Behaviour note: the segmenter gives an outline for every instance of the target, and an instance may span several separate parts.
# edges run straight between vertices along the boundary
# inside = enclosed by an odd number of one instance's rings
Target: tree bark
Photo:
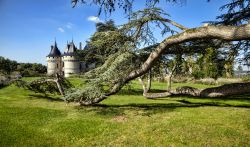
[[[247,25],[235,26],[207,26],[196,28],[189,29],[179,34],[169,37],[162,41],[154,51],[150,54],[148,58],[141,67],[140,69],[131,72],[125,79],[125,81],[129,81],[134,79],[146,73],[152,66],[154,62],[155,61],[159,58],[162,53],[170,47],[174,45],[193,40],[198,39],[217,39],[229,41],[247,40],[250,39],[250,24],[245,24]]]
[[[143,89],[143,93],[148,93],[149,92],[151,88],[151,83],[152,79],[151,75],[152,77],[151,73],[151,69],[148,73],[147,81],[147,85],[145,84],[142,77],[138,77],[139,81],[141,84]]]
[[[151,87],[152,76],[151,69],[150,69],[148,73],[147,86],[147,91],[150,91]]]
[[[222,97],[239,94],[245,94],[250,93],[250,82],[246,83],[236,83],[223,85],[218,87],[208,88],[202,90],[195,88],[186,86],[184,87],[180,87],[176,89],[161,93],[144,93],[143,96],[150,99],[166,97],[174,95],[187,95],[197,97],[204,97],[211,98]]]
[[[172,85],[172,77],[177,65],[177,62],[173,67],[171,71],[168,76],[168,80],[167,89],[168,91],[171,90],[171,85],[172,87],[171,83]]]
[[[143,77],[138,77],[138,79],[142,86],[143,92],[143,93],[147,93],[148,92],[146,87],[147,87],[142,78]]]
[[[66,95],[65,94],[63,89],[60,83],[59,78],[60,78],[58,74],[56,74],[56,79],[54,80],[57,85],[59,91],[62,96]]]

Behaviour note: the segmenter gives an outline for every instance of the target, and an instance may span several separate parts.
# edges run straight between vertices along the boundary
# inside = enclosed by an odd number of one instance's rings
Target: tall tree
[[[108,56],[115,53],[121,49],[123,45],[129,38],[119,31],[118,30],[113,20],[108,20],[110,21],[96,23],[96,32],[91,36],[84,49],[85,50],[79,51],[79,53],[81,58],[88,64],[95,63],[100,66],[101,65],[107,60]]]

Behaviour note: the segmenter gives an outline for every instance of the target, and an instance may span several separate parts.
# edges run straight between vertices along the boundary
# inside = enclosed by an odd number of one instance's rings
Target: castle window
[[[59,67],[57,63],[57,69]]]

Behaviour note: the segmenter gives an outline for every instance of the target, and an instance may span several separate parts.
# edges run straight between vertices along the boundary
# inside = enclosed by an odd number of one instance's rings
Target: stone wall
[[[80,61],[78,60],[73,56],[64,56],[62,57],[63,65],[63,69],[64,75],[65,77],[69,77],[72,74],[76,74],[80,73]]]
[[[52,75],[56,73],[61,73],[62,71],[62,64],[61,57],[47,57],[47,73],[48,75]]]

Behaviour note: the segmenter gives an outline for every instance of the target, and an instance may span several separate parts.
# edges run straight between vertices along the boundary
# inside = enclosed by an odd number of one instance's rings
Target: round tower
[[[62,73],[62,68],[61,53],[58,48],[57,45],[56,40],[54,46],[52,44],[51,49],[51,50],[49,54],[49,55],[46,56],[47,62],[47,74],[49,75],[53,75],[57,73],[60,74]]]
[[[71,43],[67,44],[66,48],[65,49],[64,53],[62,57],[63,65],[63,72],[65,77],[69,77],[72,74],[76,74],[80,73],[80,61],[77,56],[77,49],[73,42],[73,40]]]

